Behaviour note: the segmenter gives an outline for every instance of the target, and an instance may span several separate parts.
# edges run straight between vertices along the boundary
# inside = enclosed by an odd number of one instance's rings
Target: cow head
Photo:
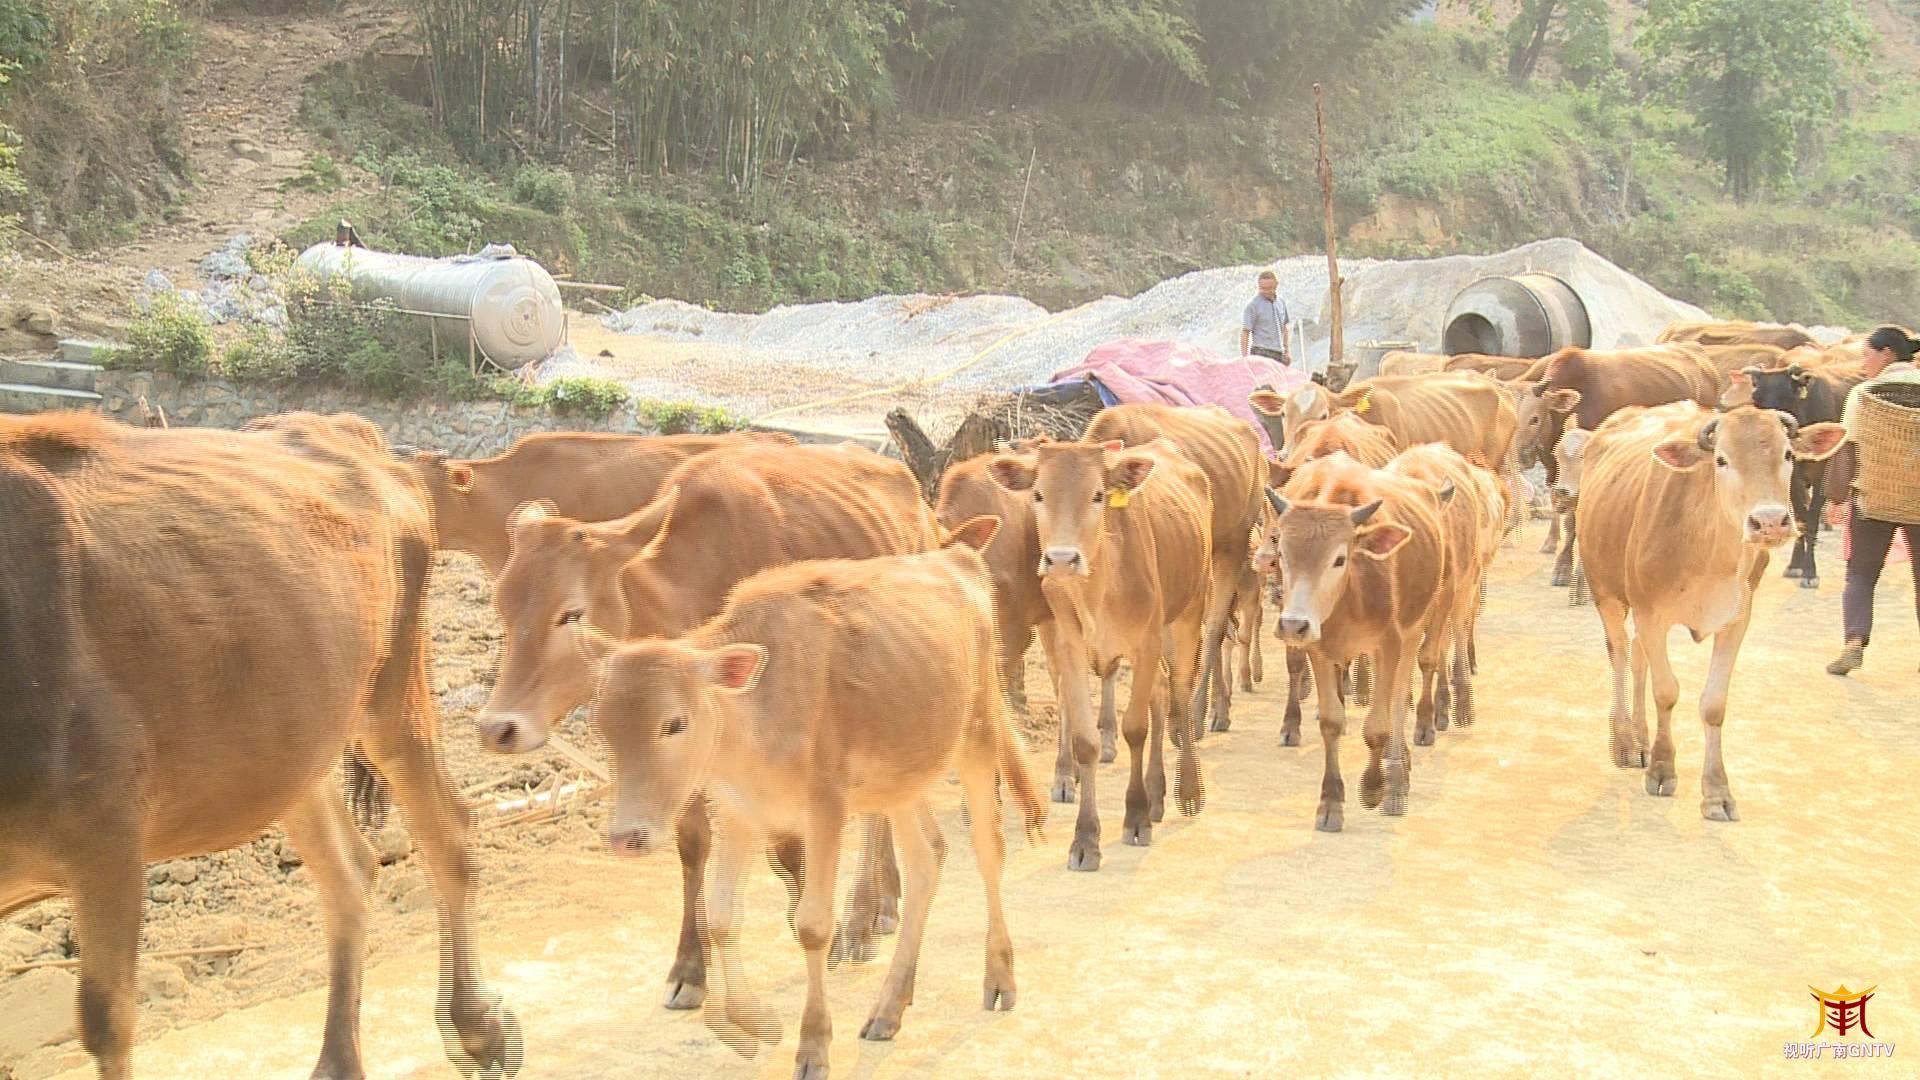
[[[1658,444],[1653,452],[1660,465],[1679,471],[1710,469],[1718,513],[1749,543],[1774,548],[1794,539],[1796,527],[1791,510],[1791,473],[1795,461],[1821,461],[1832,455],[1845,439],[1845,428],[1838,423],[1820,423],[1802,429],[1789,414],[1744,406],[1709,420],[1694,439],[1673,439]]]
[[[1412,537],[1405,527],[1378,518],[1382,502],[1376,499],[1358,507],[1312,503],[1292,504],[1269,488],[1267,495],[1271,511],[1270,535],[1285,582],[1285,601],[1278,618],[1277,637],[1291,645],[1303,646],[1319,641],[1324,619],[1333,612],[1347,588],[1354,558],[1386,559]]]
[[[1517,423],[1514,450],[1522,467],[1529,467],[1545,455],[1551,453],[1569,414],[1576,411],[1582,399],[1580,391],[1567,388],[1550,388],[1546,380],[1530,383],[1523,380],[1506,384],[1514,399]]]
[[[1283,452],[1290,446],[1301,425],[1316,420],[1324,419],[1331,415],[1332,397],[1322,382],[1310,381],[1289,394],[1282,395],[1270,387],[1261,387],[1250,394],[1248,400],[1274,448]]]
[[[1584,463],[1584,453],[1592,437],[1592,431],[1576,426],[1564,430],[1553,451],[1557,467],[1557,475],[1551,493],[1555,511],[1562,513],[1571,512],[1578,499]]]
[[[1805,416],[1800,403],[1809,395],[1814,375],[1796,363],[1781,369],[1748,368],[1745,372],[1752,384],[1751,404],[1762,410],[1776,410],[1798,416]]]
[[[1154,459],[1146,454],[1125,452],[1124,443],[1110,441],[1099,444],[1084,442],[1047,442],[1036,447],[1030,455],[1001,455],[988,466],[994,481],[1008,491],[1031,493],[1040,549],[1038,573],[1043,576],[1086,576],[1092,574],[1092,559],[1100,544],[1107,513],[1121,511],[1154,471]]]
[[[549,503],[532,503],[517,509],[509,523],[511,553],[495,585],[494,602],[505,629],[497,681],[477,720],[484,746],[500,753],[524,753],[546,744],[551,724],[591,697],[590,677],[575,647],[573,624],[585,620],[638,637],[649,631],[634,624],[621,577],[628,562],[652,557],[663,539],[678,492],[677,486],[634,514],[614,522],[587,524],[558,516]]]
[[[1726,384],[1722,389],[1718,402],[1719,408],[1723,411],[1754,404],[1754,373],[1761,369],[1753,368],[1734,370],[1728,374]]]
[[[579,662],[592,679],[592,722],[608,747],[615,777],[615,803],[608,829],[609,846],[615,854],[644,855],[663,842],[671,843],[680,814],[706,780],[727,738],[726,699],[753,691],[768,661],[768,650],[759,644],[730,644],[708,649],[679,640],[648,639],[621,643],[584,623],[570,629]]]

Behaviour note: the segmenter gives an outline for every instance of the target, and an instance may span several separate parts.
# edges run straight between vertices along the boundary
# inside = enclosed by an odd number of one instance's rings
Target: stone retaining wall
[[[500,452],[526,432],[574,430],[650,434],[657,430],[625,404],[604,420],[493,401],[387,401],[325,385],[306,383],[270,385],[211,379],[185,379],[163,373],[101,370],[95,382],[102,412],[123,422],[140,423],[139,398],[163,409],[170,425],[237,428],[256,417],[297,410],[327,413],[346,411],[362,415],[381,427],[390,441],[444,450],[455,457],[484,457]]]

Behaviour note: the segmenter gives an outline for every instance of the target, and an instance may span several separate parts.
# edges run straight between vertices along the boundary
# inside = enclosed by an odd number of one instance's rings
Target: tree
[[[1665,92],[1692,110],[1707,153],[1723,165],[1726,191],[1739,202],[1749,201],[1763,185],[1790,177],[1801,134],[1834,115],[1841,72],[1867,56],[1868,33],[1846,0],[1650,0],[1638,47],[1669,79]]]
[[[1607,0],[1521,0],[1503,34],[1508,50],[1508,75],[1517,83],[1529,82],[1542,58],[1551,51],[1558,59],[1562,72],[1581,86],[1611,67],[1611,35]],[[1453,0],[1456,6],[1472,11],[1489,27],[1496,25],[1492,0]]]

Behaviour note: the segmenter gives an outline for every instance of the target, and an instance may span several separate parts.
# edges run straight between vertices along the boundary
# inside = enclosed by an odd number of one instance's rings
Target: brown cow
[[[1378,365],[1378,375],[1387,376],[1431,374],[1445,370],[1450,357],[1444,354],[1434,354],[1395,349],[1383,354]]]
[[[1656,338],[1656,344],[1691,342],[1702,346],[1763,344],[1789,349],[1817,343],[1802,327],[1770,323],[1731,321],[1683,322],[1670,323]]]
[[[441,762],[425,625],[434,536],[425,493],[371,424],[357,416],[296,413],[257,420],[247,432],[129,427],[83,413],[0,419],[0,684],[0,916],[61,892],[70,898],[82,950],[78,1007],[81,1038],[105,1080],[130,1078],[145,863],[218,851],[248,842],[278,820],[309,867],[326,909],[330,991],[316,1077],[363,1077],[358,1021],[375,853],[357,830],[332,769],[345,748],[389,778],[426,859],[440,903],[441,980],[438,1007],[452,1060],[467,1070],[517,1071],[522,1053],[517,1022],[483,983],[472,937],[477,868],[469,839],[470,813]]]
[[[1787,366],[1787,351],[1776,346],[1763,344],[1703,346],[1703,352],[1720,377],[1723,388],[1735,374],[1748,368],[1773,369]]]
[[[1448,727],[1450,711],[1457,726],[1470,726],[1475,720],[1471,681],[1470,646],[1483,600],[1486,579],[1502,533],[1507,509],[1502,485],[1492,471],[1468,461],[1445,444],[1427,443],[1409,448],[1394,458],[1382,472],[1427,484],[1436,491],[1453,491],[1440,505],[1440,520],[1446,534],[1448,578],[1441,590],[1439,603],[1451,598],[1453,612],[1438,625],[1442,640],[1437,651],[1423,646],[1420,655],[1421,687],[1414,740],[1417,745],[1433,745],[1436,730]],[[1440,671],[1437,664],[1450,661],[1451,673]]]
[[[1208,481],[1211,505],[1210,601],[1206,618],[1200,671],[1191,711],[1196,739],[1205,731],[1211,691],[1214,732],[1230,728],[1230,684],[1220,670],[1222,651],[1232,615],[1250,595],[1257,596],[1259,583],[1246,558],[1247,539],[1262,519],[1266,470],[1255,428],[1218,405],[1186,408],[1152,404],[1124,404],[1101,410],[1090,422],[1083,439],[1096,444],[1116,440],[1129,447],[1143,445],[1163,437],[1174,443],[1184,457],[1200,467]]]
[[[1443,370],[1450,372],[1482,374],[1503,382],[1520,378],[1541,361],[1535,358],[1509,357],[1468,353],[1451,356]]]
[[[1012,952],[999,892],[1005,854],[995,776],[1004,776],[1030,832],[1040,827],[1047,811],[997,687],[998,654],[990,578],[980,554],[999,524],[991,517],[965,522],[944,550],[905,556],[792,563],[756,574],[737,585],[720,614],[682,638],[621,643],[585,627],[579,641],[597,683],[593,716],[611,751],[619,779],[608,841],[615,852],[642,854],[667,840],[682,809],[699,789],[714,790],[716,861],[707,894],[707,926],[726,979],[708,1025],[743,1056],[780,1040],[780,1022],[748,989],[738,955],[742,877],[770,835],[800,835],[809,862],[793,922],[807,961],[808,986],[794,1073],[801,1080],[827,1077],[832,1028],[824,984],[833,927],[833,895],[845,822],[855,813],[886,813],[903,847],[908,903],[898,949],[861,1039],[891,1040],[914,994],[915,972],[946,845],[926,798],[952,765],[958,769],[988,906],[984,1008],[1010,1011],[1016,999]]]
[[[584,618],[623,639],[682,635],[718,613],[730,589],[755,572],[802,559],[876,557],[930,550],[941,534],[910,470],[890,458],[829,447],[751,444],[695,456],[674,469],[655,502],[617,521],[589,525],[558,516],[542,503],[523,508],[512,523],[512,553],[496,584],[494,602],[506,627],[499,678],[477,721],[486,746],[502,753],[526,753],[546,743],[549,723],[591,698],[591,679],[573,644],[569,623]],[[709,838],[706,815],[696,807],[682,818],[683,913],[679,951],[668,979],[667,1008],[698,1007],[705,994],[705,964],[697,933],[698,889]],[[871,945],[869,931],[892,900],[898,888],[886,864],[877,869],[885,894],[869,898],[870,875],[862,874],[848,923],[845,947],[862,956]],[[878,825],[868,851],[890,865],[893,850]],[[789,844],[778,857],[785,868],[799,870],[799,847]]]
[[[1119,443],[1047,442],[1024,454],[997,454],[990,467],[994,480],[1011,491],[1032,494],[1040,550],[1032,551],[1052,618],[1041,634],[1059,692],[1061,723],[1054,796],[1057,802],[1078,776],[1080,808],[1068,868],[1092,872],[1101,866],[1100,828],[1095,787],[1096,739],[1082,666],[1091,658],[1095,671],[1109,677],[1123,658],[1131,663],[1132,691],[1121,727],[1130,749],[1131,767],[1123,835],[1126,843],[1143,847],[1151,843],[1152,823],[1165,815],[1164,725],[1190,732],[1189,699],[1197,675],[1202,627],[1208,604],[1211,505],[1206,473],[1163,440],[1129,450]],[[1184,814],[1197,814],[1203,804],[1193,737],[1178,740],[1181,751],[1175,796]],[[1163,660],[1171,671],[1170,704],[1164,712],[1153,703]]]
[[[1591,594],[1605,631],[1613,682],[1612,760],[1619,768],[1645,768],[1648,794],[1672,796],[1677,784],[1670,718],[1679,694],[1668,652],[1669,631],[1675,624],[1686,626],[1696,642],[1715,636],[1713,656],[1700,706],[1706,742],[1702,775],[1702,813],[1708,820],[1738,820],[1722,759],[1721,738],[1731,675],[1752,611],[1752,600],[1773,551],[1794,538],[1789,487],[1796,460],[1820,461],[1836,451],[1846,435],[1841,424],[1821,423],[1802,428],[1785,414],[1743,406],[1720,415],[1688,401],[1655,409],[1624,410],[1597,429],[1587,446],[1577,516],[1581,521],[1579,545]],[[1651,671],[1659,732],[1649,751],[1644,695]],[[1633,688],[1630,711],[1626,680],[1631,670]]]
[[[1548,358],[1537,381],[1509,387],[1518,402],[1519,433],[1516,440],[1522,461],[1531,453],[1548,460],[1570,416],[1576,425],[1592,430],[1617,410],[1632,405],[1652,406],[1688,399],[1710,408],[1720,395],[1720,377],[1701,346],[1684,343],[1606,352],[1567,348]],[[1565,541],[1555,562],[1551,580],[1554,586],[1568,586],[1572,581],[1577,526],[1570,517]]]
[[[518,506],[541,497],[551,501],[562,515],[581,521],[604,521],[622,517],[654,500],[662,480],[685,459],[714,450],[755,443],[795,444],[794,438],[783,433],[648,436],[579,432],[543,432],[524,435],[503,453],[483,460],[453,460],[441,451],[395,447],[420,475],[430,493],[441,548],[470,552],[482,562],[491,578],[497,578],[509,555],[507,520]]]
[[[1292,444],[1300,427],[1307,423],[1331,416],[1333,396],[1326,386],[1316,379],[1285,395],[1271,389],[1257,389],[1249,395],[1248,400],[1264,428],[1275,451],[1283,455]]]
[[[1329,415],[1350,411],[1364,420],[1391,432],[1400,448],[1424,442],[1444,442],[1466,457],[1478,454],[1483,461],[1505,463],[1514,443],[1517,419],[1510,395],[1494,380],[1470,373],[1440,373],[1420,376],[1381,376],[1352,385],[1331,399]],[[1274,403],[1257,393],[1248,399],[1255,409],[1264,412]]]
[[[1283,496],[1269,492],[1277,518],[1277,545],[1287,588],[1277,632],[1281,640],[1306,650],[1318,691],[1319,721],[1325,749],[1325,771],[1316,822],[1321,831],[1341,831],[1345,787],[1339,770],[1338,745],[1345,726],[1344,704],[1337,691],[1336,665],[1373,653],[1382,681],[1373,694],[1365,731],[1370,763],[1362,778],[1361,803],[1395,815],[1404,813],[1410,784],[1410,758],[1404,732],[1412,665],[1452,612],[1446,533],[1440,517],[1443,496],[1428,485],[1370,469],[1341,453],[1307,463],[1292,477]]]

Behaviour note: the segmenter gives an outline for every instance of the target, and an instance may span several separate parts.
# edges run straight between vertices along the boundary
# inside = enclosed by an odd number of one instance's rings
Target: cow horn
[[[1790,413],[1780,410],[1773,410],[1785,427],[1789,441],[1796,437],[1799,432],[1799,421]]]
[[[1703,450],[1710,451],[1715,450],[1715,438],[1720,420],[1716,417],[1705,425],[1700,432],[1697,439],[1698,446]]]
[[[1369,503],[1354,509],[1350,513],[1350,522],[1355,526],[1360,526],[1366,524],[1380,508],[1383,500],[1377,499]]]
[[[1806,374],[1801,365],[1796,362],[1789,365],[1787,372],[1791,378],[1798,379]]]
[[[1265,494],[1276,516],[1284,515],[1290,507],[1287,501],[1271,488],[1265,488]]]

